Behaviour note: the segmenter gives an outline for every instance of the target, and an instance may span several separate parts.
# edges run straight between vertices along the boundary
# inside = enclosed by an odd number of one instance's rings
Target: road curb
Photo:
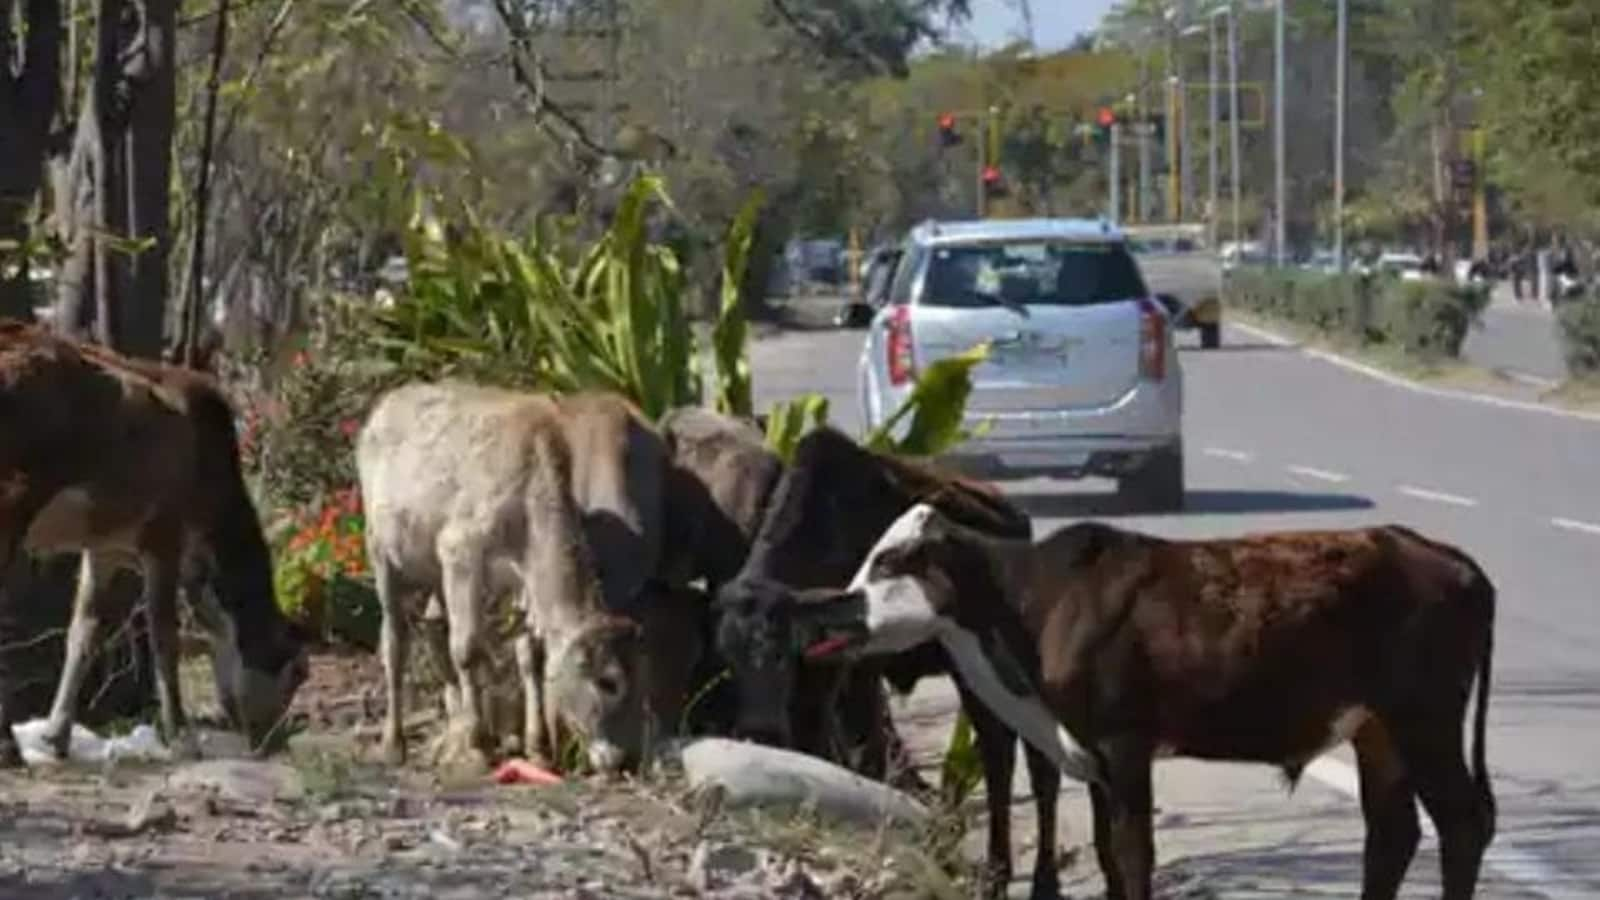
[[[1306,346],[1300,342],[1267,329],[1235,321],[1228,322],[1228,326],[1244,332],[1258,339],[1278,346],[1295,348],[1305,355],[1390,385],[1421,394],[1473,402],[1498,408],[1540,413],[1600,425],[1600,414],[1559,408],[1546,404],[1512,399],[1474,392],[1430,386],[1333,352]]]

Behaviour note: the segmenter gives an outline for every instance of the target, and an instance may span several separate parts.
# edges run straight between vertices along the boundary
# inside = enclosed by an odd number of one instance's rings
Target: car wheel
[[[1200,344],[1203,349],[1217,349],[1221,343],[1221,323],[1208,323],[1199,325]]]
[[[1181,439],[1152,453],[1140,468],[1122,477],[1118,483],[1118,496],[1132,511],[1150,513],[1168,513],[1182,511],[1185,499],[1185,479],[1182,443]]]

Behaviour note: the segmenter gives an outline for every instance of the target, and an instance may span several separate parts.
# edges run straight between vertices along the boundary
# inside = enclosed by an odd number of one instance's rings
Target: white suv
[[[948,459],[966,469],[997,475],[1095,476],[1116,478],[1120,496],[1140,511],[1176,511],[1183,506],[1182,377],[1166,308],[1149,291],[1121,233],[1103,221],[1046,219],[923,223],[908,235],[886,301],[873,315],[858,366],[858,389],[863,419],[869,430],[885,420],[911,392],[919,367],[991,341],[990,358],[976,369],[967,408],[968,428],[987,422],[987,431],[960,446]]]

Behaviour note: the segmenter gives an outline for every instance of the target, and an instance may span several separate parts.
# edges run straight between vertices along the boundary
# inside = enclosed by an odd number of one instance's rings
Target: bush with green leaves
[[[1568,373],[1574,377],[1588,379],[1600,378],[1600,294],[1591,291],[1583,297],[1564,302],[1558,309],[1557,314]]]
[[[1462,286],[1439,280],[1407,281],[1380,275],[1331,274],[1259,268],[1242,268],[1229,272],[1223,285],[1226,302],[1256,313],[1295,322],[1334,336],[1363,343],[1388,345],[1425,360],[1458,358],[1467,336],[1489,302],[1488,291],[1478,286]]]

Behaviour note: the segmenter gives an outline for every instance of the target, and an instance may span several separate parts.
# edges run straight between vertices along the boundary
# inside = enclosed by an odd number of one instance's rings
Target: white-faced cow
[[[611,771],[640,760],[650,738],[670,727],[676,711],[654,709],[650,685],[671,680],[669,672],[651,673],[652,662],[668,667],[689,664],[673,641],[658,641],[669,652],[650,654],[645,629],[653,619],[639,606],[672,594],[647,588],[659,562],[666,456],[659,438],[619,396],[583,395],[561,398],[455,383],[404,385],[381,398],[358,438],[357,461],[366,508],[368,547],[384,611],[383,652],[389,697],[384,740],[389,759],[403,761],[406,747],[400,730],[403,651],[406,634],[403,598],[439,591],[447,615],[448,653],[457,685],[445,695],[452,720],[445,753],[480,763],[490,744],[484,729],[479,665],[488,599],[498,593],[518,597],[527,629],[515,648],[525,704],[524,753],[549,762],[556,758],[563,724],[587,737],[591,765]]]
[[[1496,815],[1483,744],[1490,682],[1495,590],[1470,556],[1399,526],[1267,534],[1220,540],[1170,541],[1091,522],[1069,526],[1036,543],[994,540],[926,510],[922,534],[879,551],[871,563],[868,582],[897,582],[902,608],[918,608],[903,596],[909,578],[927,615],[1006,649],[1069,733],[1100,758],[1104,778],[1091,785],[1096,847],[1111,898],[1148,899],[1153,865],[1151,763],[1167,755],[1279,765],[1293,783],[1311,760],[1349,739],[1355,744],[1367,834],[1362,897],[1394,898],[1418,843],[1417,798],[1438,826],[1445,900],[1467,900],[1473,895],[1483,854],[1493,835]],[[808,635],[835,634],[834,645],[872,646],[868,590],[806,605],[792,615]],[[1462,729],[1474,681],[1477,685],[1470,768],[1462,754]],[[1007,828],[1003,803],[991,805],[991,831]],[[986,776],[1004,779],[989,761],[997,755],[985,750]],[[991,832],[991,850],[1006,843]]]
[[[99,625],[99,597],[119,567],[142,574],[162,726],[169,742],[188,736],[178,683],[177,589],[181,580],[200,621],[211,633],[216,691],[225,711],[257,747],[274,734],[306,671],[302,637],[281,614],[274,598],[270,554],[241,471],[232,409],[213,380],[197,372],[125,358],[102,348],[63,339],[31,325],[0,322],[0,571],[19,552],[82,551],[78,590],[67,640],[66,658],[46,734],[58,755],[66,753],[78,696]],[[0,763],[20,764],[8,709],[0,717]]]
[[[913,505],[924,500],[951,517],[985,533],[1025,540],[1031,533],[1031,521],[989,488],[918,464],[869,451],[834,429],[821,427],[802,438],[768,505],[765,518],[740,573],[717,592],[717,649],[731,669],[738,699],[737,732],[744,736],[840,761],[874,778],[910,770],[889,718],[880,679],[886,676],[897,690],[909,691],[919,676],[945,670],[941,650],[921,647],[891,661],[847,668],[803,664],[801,643],[788,614],[805,591],[846,585],[884,530]]]

